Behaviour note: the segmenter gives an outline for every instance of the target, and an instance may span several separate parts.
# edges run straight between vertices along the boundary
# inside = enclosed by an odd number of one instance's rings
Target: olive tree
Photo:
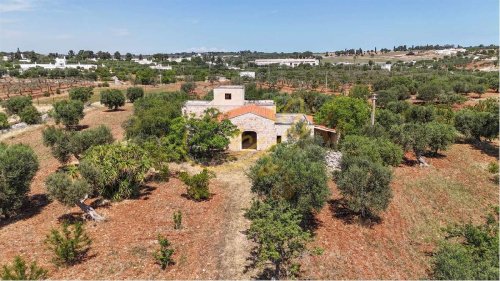
[[[264,202],[256,200],[245,214],[246,217],[251,220],[251,224],[247,232],[247,237],[255,242],[256,264],[260,267],[264,267],[267,263],[271,263],[274,267],[269,277],[280,279],[286,279],[297,276],[299,269],[299,264],[295,261],[306,248],[306,244],[310,239],[311,236],[309,232],[302,229],[300,225],[302,220],[302,216],[299,211],[291,207],[287,202],[280,200],[276,201],[268,200]]]
[[[53,109],[51,113],[52,116],[55,120],[56,124],[62,123],[67,128],[71,128],[78,125],[79,121],[84,118],[84,106],[82,102],[78,100],[64,100],[53,103]]]
[[[255,165],[251,167],[248,175],[252,183],[252,191],[263,197],[271,199],[282,200],[289,202],[292,207],[297,209],[306,218],[315,211],[319,211],[324,205],[330,194],[327,184],[327,179],[323,148],[311,141],[302,141],[295,143],[283,143],[277,146],[271,153],[260,158]]]
[[[136,100],[143,97],[144,95],[144,89],[140,87],[130,87],[128,88],[127,89],[127,93],[126,95],[129,100],[133,103]]]
[[[219,111],[209,108],[201,118],[191,117],[186,121],[187,135],[187,146],[189,154],[196,160],[199,161],[204,162],[212,160],[217,160],[221,155],[227,149],[230,142],[230,138],[239,132],[237,128],[230,120],[226,119],[219,121]]]
[[[370,109],[366,101],[359,99],[348,97],[337,97],[323,104],[323,105],[315,116],[315,119],[318,123],[338,130],[338,134],[342,133],[345,134],[360,132],[364,125],[368,122],[370,115]]]
[[[108,90],[103,90],[100,95],[100,103],[105,105],[110,109],[116,110],[120,107],[124,105],[125,105],[125,96],[122,91],[121,91],[117,89],[106,89]]]
[[[29,96],[16,96],[8,99],[9,100],[4,101],[3,106],[5,107],[6,111],[9,115],[18,114],[20,114],[25,107],[32,105],[32,98]]]
[[[366,218],[376,215],[387,208],[392,197],[392,191],[389,185],[391,180],[392,174],[391,170],[378,162],[374,162],[368,159],[361,157],[343,157],[341,166],[341,170],[337,175],[336,180],[337,186],[345,199],[348,207],[353,211],[359,213],[362,218]]]
[[[72,100],[78,100],[82,102],[82,103],[86,103],[89,101],[93,94],[93,87],[77,87],[69,90],[69,98]]]
[[[426,125],[429,143],[429,148],[432,150],[434,154],[438,154],[438,150],[446,150],[455,140],[456,134],[456,130],[452,125],[436,122],[431,122]]]
[[[0,217],[7,217],[15,214],[20,208],[25,200],[30,189],[30,185],[33,178],[39,167],[38,160],[33,150],[28,146],[22,144],[8,145],[0,143]]]

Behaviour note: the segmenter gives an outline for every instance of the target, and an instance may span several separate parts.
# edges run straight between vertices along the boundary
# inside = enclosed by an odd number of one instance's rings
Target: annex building
[[[232,139],[228,149],[235,151],[247,149],[265,150],[276,144],[287,140],[287,131],[294,124],[300,121],[304,121],[311,132],[311,135],[318,134],[330,140],[335,137],[335,130],[320,126],[314,125],[312,116],[299,113],[276,113],[276,107],[273,100],[245,100],[245,91],[244,86],[221,86],[213,89],[213,100],[209,101],[191,100],[186,102],[183,108],[183,113],[187,115],[193,114],[196,116],[201,116],[207,108],[217,108],[222,114],[222,118],[229,120],[240,129],[240,134]]]

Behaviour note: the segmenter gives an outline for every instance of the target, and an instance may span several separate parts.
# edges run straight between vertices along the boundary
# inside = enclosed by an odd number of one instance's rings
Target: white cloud
[[[5,0],[4,2],[0,3],[0,13],[15,12],[25,11],[29,11],[33,9],[34,5],[32,0]]]

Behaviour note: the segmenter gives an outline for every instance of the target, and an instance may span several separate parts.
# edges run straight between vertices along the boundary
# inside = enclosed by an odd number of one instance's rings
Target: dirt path
[[[226,217],[222,251],[220,259],[220,263],[221,273],[218,279],[251,279],[255,270],[246,270],[246,266],[250,264],[248,258],[252,249],[252,243],[245,237],[245,232],[251,223],[244,217],[245,209],[250,207],[253,196],[251,192],[251,185],[246,173],[248,169],[262,154],[261,152],[245,152],[238,160],[232,163],[221,166],[214,169],[217,175],[217,180],[221,182],[230,191],[226,192],[228,197],[224,206]]]

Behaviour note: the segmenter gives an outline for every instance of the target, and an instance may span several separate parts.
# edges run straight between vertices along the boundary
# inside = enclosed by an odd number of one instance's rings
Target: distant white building
[[[156,64],[151,66],[150,67],[150,68],[160,70],[172,70],[172,66],[168,65],[164,66],[161,64]]]
[[[240,77],[246,77],[255,79],[255,72],[253,71],[241,71],[239,74]]]
[[[68,68],[81,69],[85,69],[87,70],[92,68],[96,68],[96,65],[88,64],[67,64],[66,62],[66,58],[56,58],[54,64],[50,63],[51,64],[37,64],[36,62],[33,64],[19,64],[22,71],[26,70],[30,68],[40,67],[46,69],[63,69]]]
[[[466,52],[466,49],[462,48],[449,48],[451,49],[436,50],[435,53],[441,55],[455,55],[460,52]]]
[[[315,59],[298,59],[289,58],[285,59],[256,59],[254,63],[258,66],[265,66],[274,64],[283,65],[281,66],[295,67],[301,64],[308,64],[312,66],[316,66],[319,65],[319,60]]]
[[[153,64],[153,61],[151,60],[146,59],[142,58],[144,59],[133,58],[132,61],[142,65],[146,65]]]

